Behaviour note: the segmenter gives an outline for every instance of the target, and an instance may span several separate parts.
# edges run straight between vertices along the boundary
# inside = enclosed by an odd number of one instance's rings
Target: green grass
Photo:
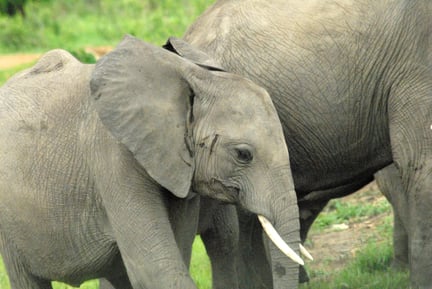
[[[391,268],[391,262],[393,254],[392,238],[393,230],[392,216],[390,215],[385,218],[383,223],[375,228],[376,232],[380,237],[378,241],[374,235],[368,239],[366,245],[357,252],[355,258],[350,261],[342,270],[323,270],[319,271],[309,270],[311,281],[309,284],[300,286],[300,289],[398,289],[409,288],[409,279],[408,272],[404,272],[396,271]],[[386,200],[381,199],[373,203],[361,202],[357,203],[349,202],[345,202],[344,199],[336,199],[331,201],[323,212],[312,226],[312,231],[317,232],[330,228],[335,224],[359,222],[367,218],[373,217],[379,214],[391,212],[391,207]],[[374,191],[373,194],[378,195]]]
[[[45,51],[53,48],[78,49],[88,46],[111,45],[118,43],[124,34],[131,34],[155,44],[162,44],[171,35],[181,37],[186,29],[201,12],[214,1],[210,0],[150,0],[144,1],[122,0],[79,0],[75,1],[61,0],[54,1],[31,1],[26,5],[27,17],[16,16],[12,18],[0,15],[0,53],[9,53],[19,51]]]
[[[211,267],[209,259],[206,253],[205,248],[200,238],[198,236],[194,243],[191,264],[191,274],[197,285],[201,289],[211,289]]]
[[[79,288],[82,289],[95,289],[99,288],[99,285],[98,280],[91,280],[82,284]],[[70,289],[75,288],[59,282],[53,282],[53,289]]]
[[[5,289],[9,288],[9,283],[7,274],[6,269],[0,257],[0,288],[5,288]]]
[[[391,210],[390,204],[384,199],[383,199],[376,203],[371,204],[361,203],[355,204],[346,202],[342,199],[335,199],[328,204],[325,210],[315,222],[314,224],[314,228],[319,230],[330,226],[335,224],[339,224],[349,222],[358,222],[365,218],[371,217]]]
[[[409,288],[409,280],[408,273],[393,270],[390,266],[393,253],[391,243],[381,244],[376,244],[371,240],[345,268],[340,271],[335,272],[331,271],[321,272],[311,272],[312,281],[307,285],[302,285],[300,289],[398,289]]]

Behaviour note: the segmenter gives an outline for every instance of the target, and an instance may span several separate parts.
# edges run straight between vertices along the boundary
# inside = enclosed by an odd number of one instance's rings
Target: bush
[[[25,16],[25,12],[24,8],[26,1],[27,0],[0,0],[0,13],[6,14],[9,16],[13,16],[19,13],[23,16]]]
[[[74,50],[89,46],[112,46],[119,42],[125,34],[131,34],[146,41],[159,45],[163,44],[168,37],[173,35],[181,37],[185,30],[206,7],[215,0],[141,0],[78,0],[74,1],[66,0],[27,0],[26,7],[28,12],[26,17],[8,17],[0,15],[0,53],[8,53],[20,51],[45,51],[55,48],[63,48],[69,50]]]
[[[94,55],[90,53],[89,53],[82,49],[77,49],[79,50],[73,50],[69,52],[80,61],[83,63],[91,64],[96,62],[96,59]]]

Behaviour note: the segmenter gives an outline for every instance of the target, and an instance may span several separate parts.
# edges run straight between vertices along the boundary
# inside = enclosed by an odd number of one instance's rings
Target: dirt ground
[[[24,64],[32,62],[36,60],[40,57],[40,54],[8,54],[6,55],[0,55],[0,69],[8,69]]]
[[[376,227],[384,223],[385,218],[390,214],[386,213],[370,218],[357,223],[341,224],[320,232],[311,232],[308,237],[307,248],[315,258],[314,262],[308,261],[308,267],[315,270],[329,271],[329,269],[337,270],[342,268],[355,256],[356,252],[364,246],[371,237],[374,237],[378,242],[383,241],[376,231]],[[344,202],[362,203],[360,202],[368,203],[378,201],[384,198],[379,192],[372,194],[369,191],[378,191],[375,183],[371,183],[356,193],[344,198]],[[0,55],[0,69],[8,69],[20,65],[32,62],[39,58],[41,54],[13,54],[9,55]],[[87,48],[86,51],[94,54],[97,58],[111,50],[111,47],[99,47],[97,48]]]
[[[8,54],[0,55],[0,70],[9,69],[17,66],[36,61],[41,55],[36,53],[32,54],[24,54]],[[102,46],[100,47],[91,47],[85,48],[85,51],[94,55],[97,59],[110,51],[113,48],[109,46]]]
[[[307,262],[309,268],[320,271],[341,270],[356,254],[356,252],[366,245],[372,237],[377,243],[387,241],[378,232],[376,228],[385,223],[391,213],[385,213],[365,219],[360,222],[348,222],[348,224],[341,224],[335,225],[330,228],[320,232],[311,232],[308,237],[306,247],[316,260]],[[368,204],[385,200],[385,198],[379,191],[375,183],[374,181],[357,192],[342,199],[345,202],[350,202],[354,204]]]

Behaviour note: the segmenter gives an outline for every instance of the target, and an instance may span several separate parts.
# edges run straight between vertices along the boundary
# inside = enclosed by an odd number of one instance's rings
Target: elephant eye
[[[247,147],[243,145],[239,145],[241,146],[237,146],[234,150],[235,150],[235,156],[237,160],[241,163],[246,164],[250,163],[253,159],[253,154],[250,148]]]

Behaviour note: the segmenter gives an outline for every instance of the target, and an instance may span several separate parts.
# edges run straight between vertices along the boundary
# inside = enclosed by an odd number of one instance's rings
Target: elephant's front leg
[[[408,235],[403,222],[398,213],[399,212],[394,212],[394,225],[393,240],[394,258],[393,262],[392,267],[397,270],[407,270],[409,266],[409,256]]]
[[[190,277],[182,256],[176,242],[169,220],[168,212],[164,202],[158,191],[151,189],[151,193],[146,192],[128,193],[130,196],[118,200],[107,206],[109,220],[131,283],[134,288],[165,288],[188,288],[195,289],[196,287]]]
[[[299,202],[300,222],[300,235],[302,244],[304,244],[306,240],[309,231],[313,223],[320,213],[324,208],[327,204],[329,200],[319,200],[321,201],[305,202]],[[310,279],[305,267],[300,265],[299,272],[299,283],[304,283],[309,282]]]
[[[169,219],[168,205],[169,203],[168,192],[150,179],[144,171],[137,172],[129,168],[127,172],[116,172],[104,184],[99,184],[104,205],[107,213],[110,230],[117,243],[131,284],[134,289],[161,289],[178,288],[197,289],[189,274],[181,253],[177,245]]]
[[[390,132],[394,161],[400,172],[403,191],[406,195],[408,204],[407,215],[407,222],[410,270],[411,278],[411,284],[413,288],[430,288],[432,281],[432,233],[432,83],[429,71],[425,72],[422,68],[418,68],[421,73],[411,75],[414,79],[408,79],[401,82],[392,93],[389,100],[389,110]]]
[[[193,243],[197,232],[199,215],[200,197],[197,195],[192,198],[187,200],[177,198],[174,196],[168,196],[169,199],[168,206],[170,221],[175,237],[177,245],[181,252],[185,264],[189,269]]]
[[[273,288],[272,283],[272,277],[271,266],[269,262],[268,245],[264,237],[262,228],[256,216],[250,214],[239,208],[237,210],[239,222],[239,256],[237,272],[238,272],[238,276],[239,288],[244,289],[262,289]]]
[[[185,263],[189,268],[192,246],[197,229],[199,206],[199,197],[196,197],[191,200],[187,201],[170,196],[168,196],[169,200],[168,204],[169,208],[170,221],[175,235],[176,242],[181,251]],[[99,289],[125,289],[129,288],[132,289],[129,279],[125,271],[123,274],[115,278],[108,277],[106,278],[100,279]]]
[[[237,214],[235,206],[230,204],[223,204],[215,200],[205,198],[201,198],[200,210],[199,234],[200,234],[211,262],[212,274],[212,289],[224,289],[226,288],[235,289],[239,288],[238,276],[237,272],[238,258],[239,236],[239,230]]]

